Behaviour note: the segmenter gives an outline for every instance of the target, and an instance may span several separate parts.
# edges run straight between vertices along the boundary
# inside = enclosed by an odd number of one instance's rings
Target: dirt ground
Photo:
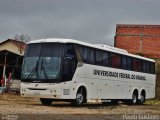
[[[131,106],[120,103],[119,105],[113,106],[109,106],[101,105],[101,103],[90,103],[81,107],[77,108],[70,105],[70,103],[59,102],[55,102],[50,106],[43,106],[37,98],[22,98],[20,95],[16,94],[0,94],[0,118],[4,120],[6,120],[10,118],[12,118],[12,120],[29,120],[42,120],[46,119],[46,120],[50,119],[57,120],[69,120],[67,119],[74,120],[89,120],[87,119],[94,120],[119,120],[124,119],[137,118],[142,119],[144,115],[149,117],[148,118],[154,117],[154,119],[159,120],[160,120],[160,101],[156,101],[156,103],[153,99],[152,101],[148,101],[143,105],[139,105]],[[143,116],[139,116],[139,115],[143,115]],[[147,118],[144,119],[148,120]]]

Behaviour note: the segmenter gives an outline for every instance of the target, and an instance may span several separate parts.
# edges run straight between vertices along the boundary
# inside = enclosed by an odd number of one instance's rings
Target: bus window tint
[[[67,46],[66,44],[65,53],[65,57],[72,59],[75,59],[76,57],[76,56],[73,45],[72,44],[68,44]]]
[[[143,61],[143,63],[142,72],[146,73],[150,73],[150,71],[149,62],[145,61]]]
[[[121,59],[120,55],[112,53],[111,54],[110,58],[111,56],[111,67],[116,68],[121,68]]]
[[[132,70],[132,58],[131,57],[127,57],[127,70]]]
[[[122,69],[127,69],[127,57],[126,56],[122,56]]]
[[[143,62],[142,66],[143,64],[142,68],[142,72],[146,73],[147,71],[147,65],[145,61],[143,61]]]
[[[137,59],[133,59],[133,70],[139,72],[141,72],[142,68],[142,66],[141,61]]]
[[[79,46],[79,50],[84,63],[93,64],[95,63],[94,57],[95,59],[94,54],[94,49],[87,47],[83,46]]]
[[[155,73],[155,64],[151,62],[150,63],[150,73],[153,74]]]
[[[154,62],[150,62],[145,60],[140,59],[128,56],[119,54],[117,53],[110,52],[97,49],[80,45],[79,46],[79,51],[84,63],[93,64],[101,66],[105,66],[108,67],[121,69],[133,71],[140,72],[149,73],[154,74],[155,72],[155,67]]]
[[[42,44],[37,43],[35,44],[28,44],[26,49],[25,56],[28,57],[36,57],[40,55],[40,51],[41,51]]]
[[[108,58],[109,60],[108,53],[100,50],[96,50],[96,64],[102,66],[108,66],[108,60],[109,62]]]
[[[74,48],[75,47],[71,44],[66,44],[65,49],[65,55],[64,53],[65,59],[63,60],[63,64],[62,77],[62,81],[67,81],[72,80],[74,73],[76,69],[77,62],[76,55]]]
[[[146,62],[146,73],[150,73],[150,71],[149,62]]]
[[[44,42],[41,52],[41,56],[44,57],[61,57],[63,49],[63,44],[58,44],[54,43],[53,45],[53,43],[47,44],[49,43],[45,44]]]

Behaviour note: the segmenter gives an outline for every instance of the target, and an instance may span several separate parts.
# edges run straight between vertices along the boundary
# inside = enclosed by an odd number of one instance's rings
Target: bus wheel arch
[[[72,100],[71,104],[74,106],[79,107],[83,105],[83,104],[87,102],[87,90],[85,86],[80,86],[77,90],[76,94],[76,98],[73,100]]]

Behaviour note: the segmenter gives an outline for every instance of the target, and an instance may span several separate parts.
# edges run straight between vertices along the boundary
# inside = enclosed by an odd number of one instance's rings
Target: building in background
[[[5,86],[6,88],[7,81],[11,80],[9,79],[15,80],[19,80],[20,82],[21,71],[21,67],[23,59],[25,46],[25,43],[18,41],[10,39],[7,40],[0,43],[0,78],[1,82],[0,86]]]
[[[127,50],[130,53],[141,55],[146,56],[144,57],[155,58],[160,58],[160,25],[138,25],[122,24],[118,24],[116,27],[115,43],[114,46],[119,48]]]

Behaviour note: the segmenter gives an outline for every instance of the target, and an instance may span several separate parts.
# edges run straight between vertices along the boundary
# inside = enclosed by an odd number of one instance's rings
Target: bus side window
[[[89,47],[81,46],[79,46],[79,50],[84,63],[91,64],[95,64],[95,60],[94,49]]]
[[[132,58],[131,57],[127,57],[127,70],[132,70]]]
[[[143,68],[142,72],[146,73],[147,72],[147,68],[146,63],[147,62],[143,61],[143,65],[142,70]]]
[[[150,73],[150,69],[149,62],[145,61],[143,61],[143,72],[146,73]]]
[[[150,72],[151,74],[155,74],[155,64],[152,62],[150,62]]]
[[[122,69],[126,69],[125,70],[127,69],[127,60],[126,56],[122,56]]]
[[[146,73],[150,73],[150,71],[149,62],[146,62]]]
[[[121,56],[117,54],[112,53],[110,54],[111,60],[111,67],[116,68],[121,68]]]
[[[108,53],[103,51],[97,50],[96,50],[95,54],[96,52],[96,65],[104,66],[108,66],[109,64],[109,57]]]
[[[142,66],[141,61],[137,59],[133,59],[133,71],[141,72],[142,68]]]
[[[63,69],[62,76],[62,81],[67,81],[72,80],[72,78],[76,69],[77,61],[75,52],[74,48],[72,44],[67,44],[65,48],[64,56],[63,67],[62,65]]]

